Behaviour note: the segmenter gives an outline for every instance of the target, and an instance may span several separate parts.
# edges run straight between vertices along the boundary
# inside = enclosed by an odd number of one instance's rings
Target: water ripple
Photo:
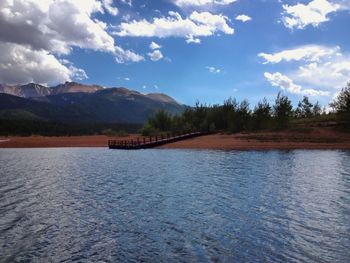
[[[292,151],[246,152],[172,150],[111,151],[103,149],[2,149],[0,153],[0,262],[214,262],[350,262],[350,151]]]

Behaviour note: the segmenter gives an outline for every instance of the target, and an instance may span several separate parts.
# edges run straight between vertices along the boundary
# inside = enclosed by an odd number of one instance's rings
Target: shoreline
[[[239,133],[230,135],[224,134],[215,134],[196,138],[186,141],[180,141],[175,143],[162,146],[159,148],[174,149],[210,149],[233,150],[305,150],[350,150],[350,133],[345,133],[326,128],[317,128],[309,133],[304,133],[289,131],[267,132],[245,133]]]
[[[167,144],[156,148],[161,149],[188,149],[211,150],[304,150],[350,150],[350,133],[344,133],[325,128],[318,128],[310,133],[301,133],[289,131],[273,132],[240,133],[234,134],[217,134],[207,135],[186,140]],[[102,135],[82,136],[73,136],[51,137],[38,136],[22,137],[0,137],[0,148],[56,148],[93,147],[91,148],[100,147],[107,148],[108,139],[125,140],[135,139],[141,135],[134,134],[124,137],[110,137]]]

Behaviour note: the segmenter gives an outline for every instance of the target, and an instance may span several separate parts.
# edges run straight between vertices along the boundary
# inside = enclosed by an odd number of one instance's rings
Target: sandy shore
[[[329,129],[324,128],[315,130],[310,133],[280,132],[242,133],[232,135],[220,134],[214,134],[168,144],[160,147],[164,149],[211,149],[234,150],[259,150],[282,149],[343,149],[350,150],[350,133],[343,133],[334,131]],[[115,137],[111,138],[101,135],[96,136],[47,137],[38,136],[24,137],[16,137],[0,138],[0,148],[25,148],[60,147],[107,147],[108,139],[127,140],[132,139],[136,139],[139,135],[131,135],[127,137]]]
[[[29,136],[31,137],[16,137],[0,138],[0,148],[38,148],[61,147],[106,147],[108,139],[108,137],[104,136],[75,136],[67,137],[69,136],[57,137]]]
[[[335,141],[327,142],[327,139],[323,138],[318,141],[314,139],[300,138],[278,138],[274,139],[273,136],[267,138],[263,136],[251,135],[209,135],[204,137],[196,138],[186,141],[182,141],[162,146],[159,148],[176,149],[210,149],[233,150],[281,150],[304,149],[339,149],[350,150],[350,140],[336,142]]]
[[[328,128],[318,128],[309,133],[301,133],[288,131],[278,132],[241,133],[232,135],[216,134],[195,138],[191,140],[181,141],[163,146],[160,148],[171,148],[194,149],[211,149],[234,150],[268,150],[279,149],[283,150],[296,149],[339,149],[350,150],[350,133],[339,132]]]

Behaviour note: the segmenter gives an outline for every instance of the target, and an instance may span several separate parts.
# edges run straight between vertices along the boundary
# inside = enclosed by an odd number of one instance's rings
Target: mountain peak
[[[32,98],[43,97],[51,95],[65,94],[70,93],[84,93],[91,94],[97,92],[104,95],[109,96],[117,96],[126,97],[130,99],[133,99],[137,97],[144,97],[153,101],[163,103],[167,103],[181,105],[175,100],[166,94],[160,93],[150,93],[145,95],[135,90],[133,90],[123,87],[119,87],[105,88],[101,86],[97,85],[91,85],[83,84],[75,82],[66,81],[66,82],[53,87],[48,87],[38,84],[34,83],[30,83],[23,85],[9,86],[11,85],[0,84],[0,93],[5,93],[16,96],[26,98]]]
[[[65,82],[64,84],[60,84],[56,86],[51,88],[52,90],[52,94],[71,93],[75,93],[79,92],[86,93],[93,93],[99,90],[105,89],[103,87],[96,85],[87,85],[75,82]]]
[[[112,123],[143,123],[150,116],[158,110],[163,109],[173,114],[177,114],[184,109],[184,105],[179,104],[173,99],[165,94],[157,93],[153,93],[146,95],[139,92],[122,87],[116,88],[103,88],[99,86],[90,86],[74,83],[64,83],[53,88],[49,88],[42,86],[37,86],[30,84],[16,87],[0,86],[5,92],[1,93],[17,92],[15,96],[5,94],[0,94],[0,100],[9,102],[0,104],[0,116],[2,110],[4,115],[9,110],[14,111],[19,116],[31,116],[37,119],[48,121],[75,122]],[[48,90],[51,94],[42,96],[37,95],[45,93],[41,88]],[[99,89],[95,92],[91,91],[95,87]]]
[[[137,91],[133,90],[123,87],[119,87],[115,88],[115,89],[120,92],[128,95],[129,93],[129,95],[133,94],[140,95],[141,93]]]
[[[165,103],[173,103],[178,104],[178,102],[171,97],[163,93],[148,93],[150,94],[146,94],[146,97],[150,98],[157,101]]]

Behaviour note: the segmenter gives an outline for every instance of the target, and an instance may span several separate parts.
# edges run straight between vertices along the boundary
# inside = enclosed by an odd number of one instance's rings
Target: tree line
[[[67,136],[90,135],[97,135],[101,134],[111,136],[124,136],[128,133],[137,133],[142,126],[142,124],[114,123],[82,123],[76,124],[57,122],[51,122],[40,120],[36,120],[14,119],[12,120],[0,119],[0,136],[8,136],[12,135],[25,136],[37,135],[48,136]]]
[[[224,101],[223,105],[208,105],[196,103],[195,107],[190,107],[184,110],[182,114],[173,116],[164,110],[157,111],[155,115],[150,118],[141,130],[142,134],[147,136],[161,132],[180,132],[203,131],[208,132],[223,131],[233,133],[243,131],[254,131],[270,129],[288,129],[293,121],[300,120],[311,120],[320,121],[326,119],[324,116],[332,116],[340,124],[349,127],[350,121],[350,82],[339,94],[335,100],[330,105],[334,112],[327,113],[325,109],[321,107],[319,103],[311,103],[308,97],[305,95],[294,110],[291,99],[279,92],[272,106],[265,98],[257,103],[252,110],[247,99],[240,102],[231,98]]]
[[[350,128],[350,82],[339,94],[335,100],[330,105],[334,112],[328,113],[322,108],[317,101],[314,105],[306,96],[299,102],[297,107],[293,109],[292,103],[289,98],[281,93],[278,94],[273,104],[270,104],[264,97],[252,110],[247,99],[239,102],[235,99],[228,99],[221,105],[207,105],[198,103],[193,107],[188,107],[180,114],[174,116],[164,110],[159,110],[144,124],[96,123],[83,123],[75,124],[56,122],[49,122],[42,120],[12,119],[0,119],[0,136],[17,135],[28,136],[32,135],[61,136],[89,135],[102,134],[113,136],[124,136],[128,133],[135,133],[139,131],[144,135],[150,135],[165,132],[177,132],[206,131],[211,132],[222,131],[232,133],[242,131],[253,131],[273,129],[286,129],[298,122],[308,123],[309,121],[318,122],[331,120],[348,129]]]

